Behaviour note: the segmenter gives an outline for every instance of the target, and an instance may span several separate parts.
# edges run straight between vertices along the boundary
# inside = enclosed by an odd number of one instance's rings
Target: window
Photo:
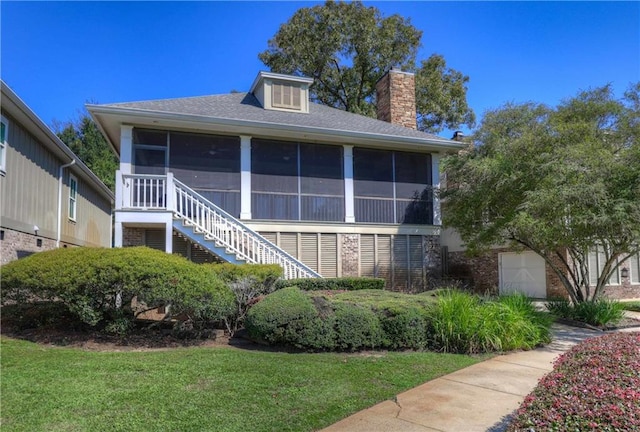
[[[168,136],[167,132],[139,129],[135,128],[133,132],[134,158],[134,165],[135,173],[138,174],[164,175],[166,170],[167,160],[167,148]]]
[[[629,277],[632,284],[640,284],[640,253],[629,258],[628,262],[629,262],[630,273]]]
[[[272,83],[272,106],[275,107],[292,109],[301,110],[301,91],[300,87],[289,84],[277,83]]]
[[[355,147],[353,152],[354,158],[354,180],[355,214],[356,222],[422,224],[431,224],[433,215],[431,181],[431,156],[427,154],[365,149]]]
[[[4,174],[6,167],[6,154],[7,150],[8,134],[9,128],[7,119],[2,115],[0,123],[0,172]]]
[[[77,188],[78,186],[76,177],[70,174],[69,177],[69,207],[68,216],[70,220],[75,221],[77,212]]]
[[[240,137],[230,137],[200,134],[170,132],[169,169],[177,179],[187,184],[197,192],[232,215],[236,216],[240,215]]]
[[[252,216],[257,219],[325,221],[344,221],[344,187],[342,153],[342,147],[316,144],[293,143],[253,139],[252,144]]]
[[[606,257],[603,249],[600,245],[595,251],[590,251],[588,257],[588,261],[589,281],[590,285],[595,286],[606,262]],[[620,285],[621,281],[620,274],[620,267],[618,267],[611,275],[606,285]]]

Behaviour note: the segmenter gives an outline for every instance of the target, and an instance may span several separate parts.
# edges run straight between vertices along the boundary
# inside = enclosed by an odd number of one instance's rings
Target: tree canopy
[[[418,129],[430,132],[439,132],[445,128],[454,129],[463,124],[473,127],[475,115],[468,105],[466,99],[468,76],[447,67],[443,56],[435,54],[416,67],[416,59],[423,32],[411,25],[410,19],[395,15],[384,18],[376,7],[366,7],[358,1],[348,3],[328,1],[323,5],[299,9],[286,23],[282,24],[275,36],[268,41],[268,49],[260,53],[259,57],[273,72],[306,76],[315,79],[310,89],[312,99],[319,103],[352,112],[375,117],[375,84],[392,66],[416,74],[416,105],[418,113]]]
[[[93,120],[85,113],[75,122],[68,122],[60,125],[56,125],[57,135],[94,173],[103,183],[113,191],[115,184],[115,172],[118,167],[118,160],[101,133]]]
[[[447,184],[443,194],[443,212],[445,224],[456,229],[471,252],[483,251],[492,246],[509,244],[532,250],[541,256],[559,277],[574,302],[596,299],[620,263],[640,251],[640,82],[629,88],[622,98],[616,100],[610,86],[584,91],[553,108],[533,103],[517,105],[510,104],[486,114],[472,138],[474,146],[446,160]],[[598,249],[605,258],[595,287],[589,281],[588,255]]]

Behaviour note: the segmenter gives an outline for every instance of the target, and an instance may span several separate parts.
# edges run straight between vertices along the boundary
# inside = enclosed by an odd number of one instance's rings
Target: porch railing
[[[116,209],[163,210],[173,211],[174,216],[210,241],[248,263],[267,264],[277,264],[281,266],[287,279],[321,277],[318,273],[257,233],[213,203],[203,197],[183,183],[175,179],[170,172],[166,176],[150,175],[131,175],[118,173],[116,188]]]

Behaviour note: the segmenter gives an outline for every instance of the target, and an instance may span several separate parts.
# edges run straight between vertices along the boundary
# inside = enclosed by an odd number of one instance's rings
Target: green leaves
[[[109,189],[114,190],[115,182],[115,172],[118,166],[116,155],[112,151],[96,125],[93,121],[87,114],[85,114],[75,123],[69,122],[61,126],[59,124],[57,135],[96,175]]]
[[[314,101],[347,111],[375,117],[375,84],[393,66],[409,72],[416,72],[416,105],[418,110],[419,128],[426,131],[437,132],[445,128],[455,129],[462,124],[473,125],[475,117],[466,100],[466,84],[469,78],[457,71],[447,68],[442,55],[433,55],[416,69],[416,57],[423,32],[412,25],[410,19],[395,15],[384,18],[376,7],[366,7],[358,1],[348,3],[328,1],[323,5],[299,9],[278,31],[268,43],[268,49],[258,54],[258,58],[274,72],[312,77],[315,81],[310,91]]]
[[[558,271],[578,282],[566,287],[574,300],[581,301],[590,297],[588,282],[573,263],[586,262],[588,252],[598,245],[606,246],[607,253],[604,268],[612,272],[620,258],[638,251],[640,240],[640,127],[639,85],[634,85],[621,100],[615,99],[609,86],[581,92],[575,97],[564,101],[555,109],[531,103],[506,106],[486,114],[481,125],[474,135],[475,146],[445,162],[449,185],[443,193],[445,224],[457,229],[471,250],[478,251],[511,241],[530,248],[549,261],[553,255],[564,261]],[[597,296],[602,287],[598,285],[591,295]],[[609,277],[601,277],[603,284]]]

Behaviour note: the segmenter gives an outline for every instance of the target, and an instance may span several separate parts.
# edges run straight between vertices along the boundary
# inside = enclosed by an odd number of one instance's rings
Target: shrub
[[[379,305],[375,309],[381,324],[385,337],[385,346],[392,349],[423,349],[427,347],[428,341],[428,319],[425,307],[413,304],[406,303],[402,304]]]
[[[614,333],[590,339],[574,347],[556,360],[553,371],[544,377],[531,394],[527,396],[509,426],[508,431],[584,431],[588,430],[607,431],[640,431],[640,355],[640,333]]]
[[[467,353],[474,353],[520,349],[530,349],[550,340],[549,329],[550,321],[544,313],[538,312],[525,296],[518,294],[501,297],[495,301],[487,299],[483,300],[473,294],[452,290],[441,294],[430,312],[430,343],[433,348],[446,352]]]
[[[356,277],[344,277],[340,278],[306,278],[300,279],[282,280],[278,282],[278,289],[295,286],[304,291],[338,291],[342,290],[349,291],[374,289],[381,290],[385,289],[385,280],[380,278]]]
[[[624,316],[625,305],[619,302],[605,299],[599,299],[579,303],[572,305],[567,299],[556,299],[547,303],[547,306],[550,312],[559,317],[579,321],[591,325],[603,327],[609,325],[616,325]]]
[[[14,301],[24,304],[36,300],[59,301],[82,322],[92,326],[112,324],[108,329],[118,332],[128,327],[122,321],[134,319],[131,304],[134,298],[150,307],[169,306],[169,318],[181,315],[193,321],[219,321],[233,309],[233,294],[204,267],[190,262],[184,258],[144,247],[107,249],[101,248],[79,248],[59,249],[38,253],[2,266],[3,286],[3,302]]]
[[[354,350],[366,348],[374,348],[382,346],[383,336],[383,332],[377,316],[372,310],[353,303],[340,303],[334,304],[335,312],[335,327],[336,347],[345,350]]]
[[[623,306],[625,310],[640,312],[640,301],[631,301],[629,302],[625,302],[621,303]]]
[[[236,332],[243,324],[249,309],[262,296],[264,296],[274,291],[277,280],[282,276],[283,272],[282,268],[277,265],[262,265],[250,264],[240,265],[226,263],[222,264],[214,264],[210,265],[212,272],[226,283],[235,296],[235,308],[231,313],[224,317],[225,326],[229,335],[233,336]]]
[[[270,344],[292,345],[298,348],[322,350],[332,349],[334,345],[333,323],[329,315],[322,318],[317,311],[311,298],[296,287],[289,287],[277,291],[269,295],[250,309],[246,317],[245,326],[250,336],[255,339],[261,340]]]

